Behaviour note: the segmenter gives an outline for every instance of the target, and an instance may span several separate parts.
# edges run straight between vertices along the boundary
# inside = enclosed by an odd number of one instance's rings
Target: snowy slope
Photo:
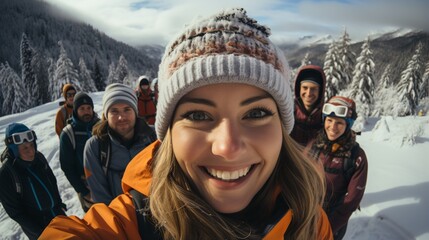
[[[345,239],[360,240],[408,240],[412,239],[429,240],[429,116],[423,117],[406,117],[393,119],[392,117],[376,118],[370,119],[366,129],[357,140],[365,151],[369,162],[369,172],[367,190],[361,205],[361,210],[354,213],[349,223],[349,227]],[[4,149],[3,139],[7,125],[13,122],[20,122],[35,130],[38,137],[38,148],[47,158],[57,178],[62,198],[69,208],[67,214],[71,215],[84,216],[75,192],[65,177],[59,165],[59,141],[54,130],[54,119],[58,106],[58,100],[29,110],[23,113],[0,117],[0,150]],[[26,239],[18,225],[8,217],[1,205],[0,207],[0,239]],[[94,101],[96,113],[101,113],[101,101],[103,92],[90,94]]]

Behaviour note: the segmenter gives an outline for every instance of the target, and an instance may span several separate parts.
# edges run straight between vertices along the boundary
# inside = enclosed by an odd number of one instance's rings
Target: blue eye
[[[207,121],[212,119],[204,112],[200,111],[192,111],[187,113],[183,115],[182,116],[182,117],[192,121]]]
[[[267,109],[263,108],[256,108],[251,110],[245,115],[244,119],[259,119],[274,115],[273,114],[273,112]]]

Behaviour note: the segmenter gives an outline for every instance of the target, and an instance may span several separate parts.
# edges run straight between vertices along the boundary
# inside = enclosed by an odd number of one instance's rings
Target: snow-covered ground
[[[366,152],[369,164],[369,174],[366,192],[361,204],[361,210],[354,213],[351,218],[345,239],[362,240],[408,240],[412,239],[429,240],[429,116],[422,117],[407,117],[397,118],[387,117],[370,119],[364,130],[357,140]],[[4,136],[7,125],[13,122],[21,122],[36,131],[38,148],[47,158],[56,176],[63,201],[67,204],[68,208],[67,214],[82,217],[83,213],[76,194],[60,168],[59,159],[59,141],[54,130],[54,120],[58,105],[58,100],[18,114],[0,117],[0,150],[4,149]],[[19,226],[7,216],[2,206],[0,206],[0,239],[26,239]],[[102,92],[90,94],[95,102],[95,112],[101,113]]]

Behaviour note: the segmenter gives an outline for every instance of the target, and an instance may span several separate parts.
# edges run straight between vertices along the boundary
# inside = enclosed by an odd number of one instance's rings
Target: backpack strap
[[[73,150],[76,150],[76,140],[75,136],[78,135],[87,136],[88,134],[87,132],[83,131],[75,131],[70,123],[69,123],[63,128],[62,132],[63,131],[66,133],[70,140],[72,144],[73,148]]]
[[[137,122],[136,124],[137,128],[137,132],[139,132],[139,135],[142,135],[146,137],[150,140],[151,143],[157,140],[157,138],[155,130],[150,126],[149,125],[144,118],[140,117],[139,116],[136,120]]]
[[[23,197],[23,193],[21,180],[20,178],[13,167],[11,165],[12,157],[9,152],[9,148],[8,150],[7,146],[1,155],[1,162],[2,162],[5,169],[7,169],[12,177],[15,187],[15,191],[22,197]]]
[[[19,177],[14,168],[7,163],[4,163],[5,167],[9,172],[13,179],[15,187],[15,191],[22,197],[23,197],[23,193],[21,181]]]
[[[72,144],[74,151],[76,148],[76,143],[75,136],[72,126],[69,124],[67,124],[66,127],[64,127],[62,131],[64,131],[66,133],[70,140]]]
[[[106,140],[100,139],[98,139],[99,141],[100,159],[101,165],[103,169],[105,175],[107,176],[108,169],[110,165],[111,153],[111,146],[110,139],[108,136]]]
[[[61,113],[62,113],[65,125],[70,124],[71,122],[71,116],[73,115],[68,115],[67,112],[66,106],[67,108],[65,101],[61,108]]]
[[[67,115],[67,111],[65,105],[65,103],[61,108],[61,112],[63,116],[64,121],[66,121],[68,117]]]
[[[130,192],[136,212],[138,223],[139,233],[142,240],[162,240],[161,234],[153,222],[150,218],[149,208],[148,203],[149,205],[149,200],[146,196],[139,192],[134,189],[133,188]]]
[[[351,179],[355,171],[356,165],[356,158],[360,148],[360,146],[358,143],[354,143],[356,144],[352,147],[350,157],[346,158],[344,161],[343,170],[346,181],[349,182]]]
[[[346,183],[350,181],[353,174],[354,174],[356,166],[356,158],[359,151],[360,147],[358,143],[354,143],[356,144],[352,147],[350,156],[345,158],[343,162],[343,174],[346,181]],[[340,174],[341,170],[336,168],[332,168],[324,167],[325,172],[335,174]],[[318,151],[316,156],[318,156],[319,153],[320,155],[320,151]]]

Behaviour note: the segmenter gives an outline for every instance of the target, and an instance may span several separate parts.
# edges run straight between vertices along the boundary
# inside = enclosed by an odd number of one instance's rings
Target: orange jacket
[[[58,136],[59,137],[62,131],[62,129],[67,125],[66,120],[72,116],[73,108],[73,107],[68,106],[65,102],[64,105],[61,106],[57,112],[55,122],[55,130]]]
[[[113,200],[109,206],[102,204],[95,204],[86,214],[83,219],[73,216],[69,217],[61,216],[54,218],[42,234],[39,239],[104,239],[140,239],[136,213],[129,191],[135,189],[145,195],[149,195],[151,176],[150,168],[151,160],[155,150],[160,142],[156,141],[139,153],[128,165],[122,180],[122,185],[124,193]],[[284,216],[263,239],[270,240],[282,239],[292,218],[292,212],[290,209]],[[331,229],[325,213],[321,210],[323,214],[319,226],[319,230],[320,236],[316,239],[327,240],[333,239]]]

